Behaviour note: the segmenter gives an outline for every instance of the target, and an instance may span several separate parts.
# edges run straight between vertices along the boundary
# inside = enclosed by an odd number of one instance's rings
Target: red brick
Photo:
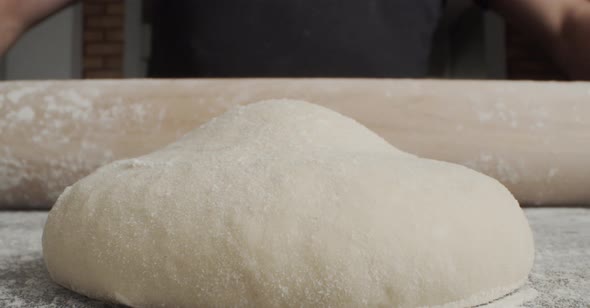
[[[122,78],[123,57],[124,25],[124,12],[125,6],[123,0],[84,0],[83,5],[84,24],[83,35],[84,44],[83,53],[83,62],[84,76],[88,78]],[[132,1],[140,1],[138,0],[129,0]]]
[[[103,15],[105,11],[105,6],[101,4],[97,3],[93,4],[94,3],[87,3],[85,0],[82,5],[83,5],[83,13],[85,16],[92,15]]]
[[[90,69],[96,69],[103,68],[104,62],[103,64],[103,59],[100,57],[95,56],[89,57],[88,56],[84,58],[83,63],[83,67],[85,70]]]
[[[123,2],[123,0],[84,0],[84,3],[91,3],[101,4],[116,3]],[[130,0],[133,1],[137,1],[135,0]]]
[[[123,40],[123,31],[119,29],[115,30],[110,30],[107,32],[106,33],[106,40],[109,41],[118,42],[122,42]]]
[[[90,29],[111,28],[123,28],[123,20],[122,16],[91,16],[86,19],[85,23],[86,29]]]
[[[84,52],[85,55],[121,55],[123,51],[123,47],[122,44],[112,43],[94,43],[92,44],[86,44]]]
[[[84,41],[87,42],[97,42],[102,41],[104,40],[104,36],[103,32],[99,31],[84,31],[83,36]]]
[[[123,15],[124,13],[124,3],[122,2],[118,2],[120,3],[112,3],[107,5],[106,9],[106,13],[109,15]]]
[[[121,71],[117,70],[87,70],[89,71],[85,71],[84,76],[86,78],[94,79],[99,78],[122,78],[122,74]]]
[[[104,67],[110,69],[118,69],[122,68],[122,57],[120,56],[112,56],[110,57],[106,57],[105,60]]]

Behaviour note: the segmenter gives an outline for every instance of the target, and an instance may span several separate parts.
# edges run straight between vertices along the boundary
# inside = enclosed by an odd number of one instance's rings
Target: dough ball
[[[105,166],[65,190],[50,213],[43,235],[43,253],[51,277],[62,286],[91,297],[134,306],[201,307],[357,307],[363,306],[410,307],[448,304],[463,307],[488,302],[515,289],[525,281],[533,262],[533,243],[530,229],[520,207],[509,191],[494,179],[458,165],[420,158],[397,149],[357,122],[320,106],[293,100],[272,100],[236,108],[196,129],[178,141],[160,150],[138,158],[118,161]]]

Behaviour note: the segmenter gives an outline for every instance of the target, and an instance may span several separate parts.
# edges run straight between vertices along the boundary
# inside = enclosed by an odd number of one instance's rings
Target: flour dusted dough
[[[273,100],[236,108],[193,131],[175,143],[148,155],[109,164],[65,190],[50,213],[43,235],[43,253],[50,275],[57,283],[87,296],[114,301],[133,306],[258,307],[348,307],[373,306],[402,307],[443,305],[463,307],[487,302],[514,290],[525,280],[533,262],[533,241],[527,221],[513,196],[494,179],[458,165],[415,157],[397,149],[355,121],[322,107],[299,101]]]

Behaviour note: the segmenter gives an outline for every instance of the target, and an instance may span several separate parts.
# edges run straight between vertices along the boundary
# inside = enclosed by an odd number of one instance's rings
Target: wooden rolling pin
[[[590,204],[590,83],[360,79],[187,79],[183,80],[131,80],[12,82],[0,83],[0,208],[49,208],[64,188],[103,164],[113,160],[145,154],[166,144],[233,106],[271,98],[296,98],[323,105],[356,119],[385,138],[398,148],[422,156],[462,164],[492,176],[504,183],[522,203],[541,205],[571,205]]]

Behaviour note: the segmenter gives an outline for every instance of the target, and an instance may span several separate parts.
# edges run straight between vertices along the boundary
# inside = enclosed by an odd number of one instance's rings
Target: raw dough
[[[533,262],[534,251],[531,232],[519,205],[508,191],[494,179],[458,165],[419,158],[396,149],[381,138],[353,120],[322,107],[299,101],[273,100],[236,108],[193,131],[175,143],[148,155],[109,164],[65,190],[50,213],[43,235],[43,253],[51,277],[59,284],[88,296],[135,306],[357,307],[364,306],[406,307],[444,305],[463,307],[487,302],[514,290],[526,279]]]

